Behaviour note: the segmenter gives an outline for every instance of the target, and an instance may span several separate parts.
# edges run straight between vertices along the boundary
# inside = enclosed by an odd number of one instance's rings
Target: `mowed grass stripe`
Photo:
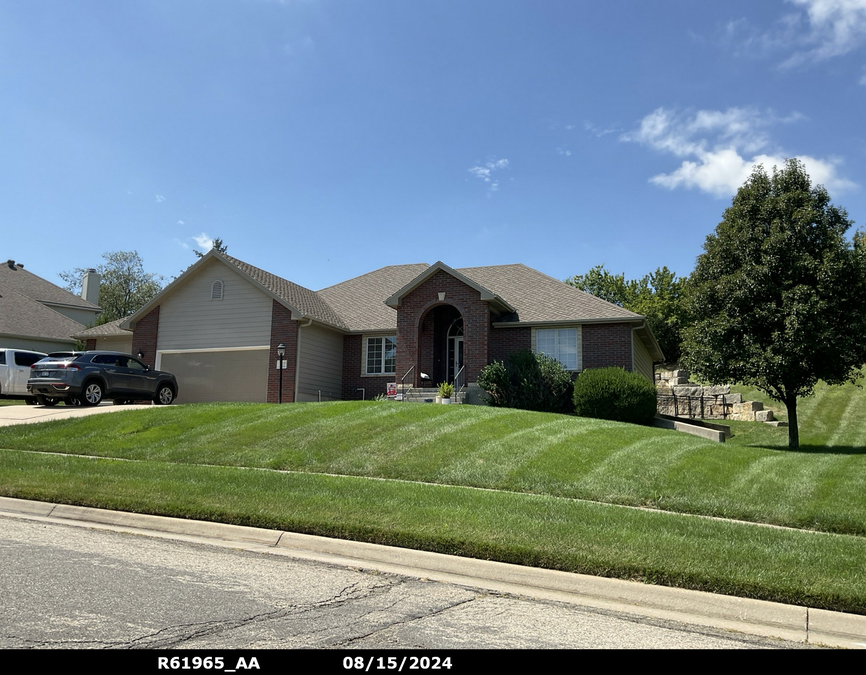
[[[736,435],[730,444],[720,445],[677,432],[566,416],[477,407],[367,402],[337,402],[274,406],[251,404],[204,404],[157,410],[137,410],[79,419],[0,429],[0,447],[228,466],[243,466],[463,484],[641,506],[647,505],[675,511],[866,535],[866,499],[863,487],[866,459],[861,449],[788,451],[780,447],[739,446],[733,441],[750,434],[776,439],[783,430],[752,423],[732,424]],[[863,396],[863,391],[852,387],[848,395]]]
[[[3,495],[304,532],[599,575],[603,575],[838,610],[866,613],[866,580],[861,567],[866,555],[866,538],[792,531],[573,501],[554,497],[360,478],[255,471],[228,467],[203,467],[151,461],[126,462],[6,451],[0,453],[0,483]]]

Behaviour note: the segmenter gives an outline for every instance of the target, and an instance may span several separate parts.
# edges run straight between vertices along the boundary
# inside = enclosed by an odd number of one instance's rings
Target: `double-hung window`
[[[573,327],[572,328],[536,329],[536,352],[545,354],[559,361],[567,370],[576,371],[580,369],[580,365],[578,341],[580,332],[579,328]]]
[[[365,375],[386,375],[395,374],[396,370],[396,336],[386,336],[384,337],[368,337],[366,341]]]

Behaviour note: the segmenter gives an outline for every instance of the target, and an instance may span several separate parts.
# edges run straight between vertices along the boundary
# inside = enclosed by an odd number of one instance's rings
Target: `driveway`
[[[142,407],[134,405],[117,406],[110,403],[106,403],[95,407],[83,407],[60,405],[52,407],[37,405],[8,405],[0,406],[0,426],[6,426],[18,424],[34,423],[110,412],[136,409]]]

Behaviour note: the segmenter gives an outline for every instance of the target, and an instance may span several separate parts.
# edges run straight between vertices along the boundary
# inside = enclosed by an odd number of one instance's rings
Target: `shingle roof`
[[[548,322],[590,320],[618,320],[641,319],[641,316],[572,287],[560,281],[522,264],[462,268],[457,271],[500,296],[517,310],[515,315],[503,316],[501,321]]]
[[[0,285],[0,334],[24,336],[28,337],[72,342],[71,335],[82,328],[81,324],[10,288]]]
[[[127,329],[120,328],[120,324],[126,319],[120,319],[100,325],[92,327],[82,331],[72,334],[72,337],[80,340],[84,340],[91,338],[106,336],[127,336],[131,335],[132,331]]]
[[[431,267],[426,263],[388,266],[328,287],[315,292],[228,255],[213,253],[259,283],[277,298],[313,319],[347,331],[390,331],[396,329],[397,311],[385,304],[385,300],[397,293]],[[537,323],[573,321],[623,321],[640,320],[641,316],[586,293],[522,264],[461,268],[455,271],[495,294],[515,309],[514,313],[502,315],[495,320],[503,322]]]
[[[301,311],[304,315],[339,328],[347,328],[346,324],[324,299],[311,290],[258,268],[226,254],[216,253],[256,281],[280,299]]]
[[[22,295],[42,303],[59,304],[97,310],[97,306],[70,292],[65,290],[10,261],[0,264],[0,290],[5,289],[12,290]]]
[[[392,330],[396,329],[397,314],[396,310],[384,304],[385,299],[407,284],[430,266],[425,263],[388,266],[318,291],[317,295],[322,298],[338,313],[349,330],[359,331]]]

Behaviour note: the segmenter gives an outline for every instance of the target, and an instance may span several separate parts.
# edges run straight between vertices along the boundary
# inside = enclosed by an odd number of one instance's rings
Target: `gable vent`
[[[221,280],[217,280],[212,283],[211,298],[213,300],[223,300],[223,295],[224,285]]]

